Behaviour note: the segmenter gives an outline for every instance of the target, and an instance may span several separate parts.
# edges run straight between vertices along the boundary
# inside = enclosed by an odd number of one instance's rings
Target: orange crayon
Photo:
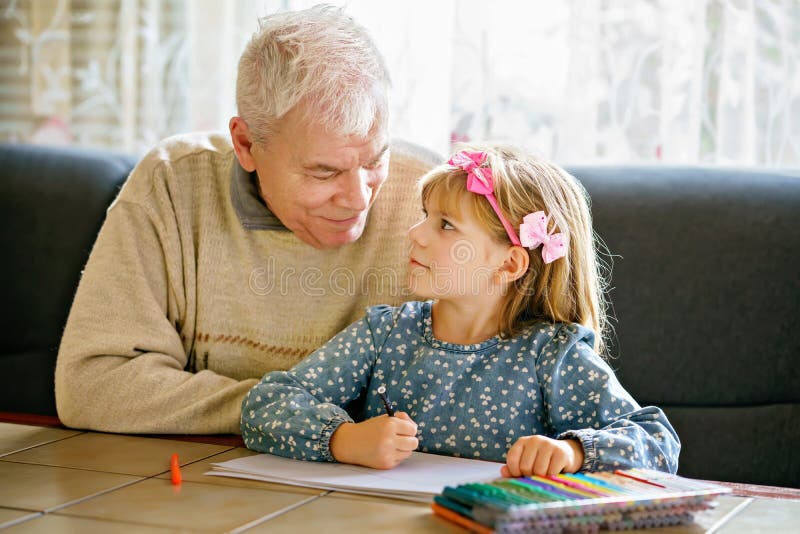
[[[170,465],[171,475],[171,480],[173,485],[180,485],[182,481],[179,462],[177,454],[172,454],[171,459]]]

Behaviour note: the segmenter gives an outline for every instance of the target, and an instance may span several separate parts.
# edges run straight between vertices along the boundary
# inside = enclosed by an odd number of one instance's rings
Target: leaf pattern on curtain
[[[458,140],[507,140],[562,162],[660,162],[695,164],[800,166],[800,2],[793,0],[519,0],[488,4],[477,0],[406,0],[333,0],[372,32],[392,71],[391,110],[392,134],[446,153]],[[140,152],[167,135],[197,129],[224,129],[235,110],[234,91],[238,56],[261,16],[278,10],[306,8],[317,0],[0,0],[0,140],[45,143],[71,143]]]
[[[143,151],[163,136],[183,130],[188,120],[186,101],[188,82],[186,0],[4,0],[0,8],[0,54],[3,58],[0,76],[3,104],[0,108],[0,137],[4,140],[50,144],[76,144],[136,152]]]
[[[515,12],[484,8],[477,0],[458,1],[455,35],[457,63],[468,67],[455,69],[452,139],[507,139],[563,161],[668,162],[679,163],[797,166],[800,162],[800,3],[790,0],[571,0],[563,2],[532,1],[515,6]]]

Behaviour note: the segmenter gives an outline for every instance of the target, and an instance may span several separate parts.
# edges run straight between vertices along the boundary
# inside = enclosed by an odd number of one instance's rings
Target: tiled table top
[[[224,461],[254,453],[217,440],[217,444],[87,432],[0,422],[0,528],[12,532],[144,532],[303,532],[458,533],[462,529],[432,514],[428,505],[230,478],[204,476],[210,463]],[[800,531],[800,500],[756,498],[731,495],[720,498],[716,509],[697,515],[695,525],[644,531],[652,533],[717,532]],[[174,452],[180,456],[183,484],[173,487],[169,473],[169,458]]]

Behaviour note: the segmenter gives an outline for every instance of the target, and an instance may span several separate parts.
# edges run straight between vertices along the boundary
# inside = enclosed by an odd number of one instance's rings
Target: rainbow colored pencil
[[[598,529],[631,529],[677,525],[691,522],[696,512],[710,508],[717,496],[730,492],[729,488],[647,469],[631,469],[626,471],[567,474],[544,477],[505,478],[446,487],[441,494],[434,498],[433,512],[462,525],[480,526],[481,532],[550,532],[579,531],[592,532]]]

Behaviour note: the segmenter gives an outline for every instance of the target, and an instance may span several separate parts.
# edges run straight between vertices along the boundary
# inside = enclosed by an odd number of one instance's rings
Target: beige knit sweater
[[[198,134],[167,138],[137,165],[108,213],[83,274],[64,333],[56,366],[56,398],[59,416],[66,426],[114,432],[147,433],[238,433],[242,397],[266,371],[288,368],[363,314],[365,307],[379,303],[397,304],[409,298],[404,292],[408,245],[407,230],[421,213],[415,187],[417,179],[436,162],[430,155],[406,145],[392,145],[389,175],[372,208],[365,232],[357,242],[334,250],[318,250],[308,246],[281,225],[259,200],[252,178],[239,167],[227,136]]]

